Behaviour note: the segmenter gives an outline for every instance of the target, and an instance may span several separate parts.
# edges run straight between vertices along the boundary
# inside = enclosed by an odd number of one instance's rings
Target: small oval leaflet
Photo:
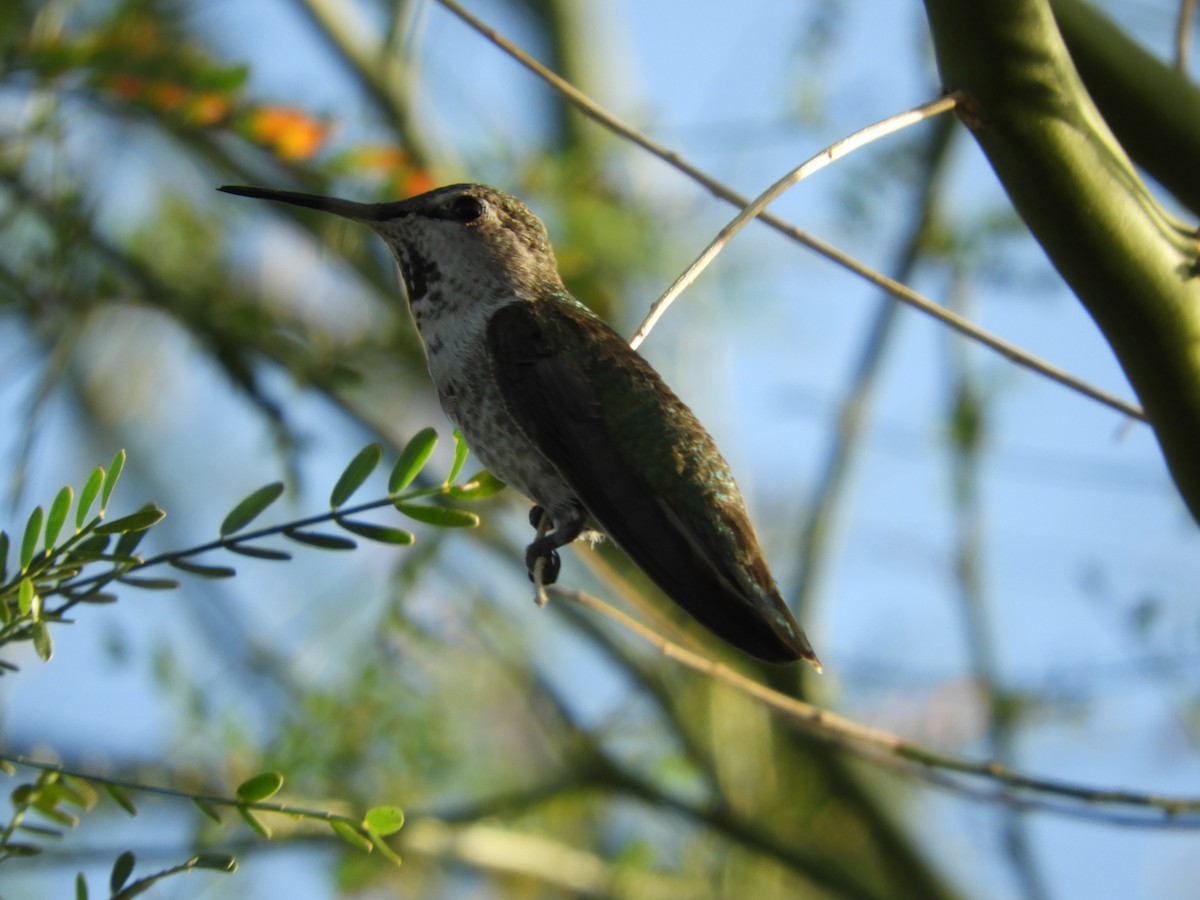
[[[104,471],[103,467],[97,467],[90,475],[81,492],[76,510],[75,523],[77,529],[82,528],[84,523],[99,492],[104,479]]]
[[[373,848],[372,842],[357,829],[344,820],[332,819],[329,825],[335,833],[348,843],[360,850],[370,852]]]
[[[400,830],[404,824],[405,818],[403,810],[395,806],[377,806],[370,809],[365,816],[362,824],[367,831],[377,836],[387,836]]]
[[[274,482],[256,490],[236,505],[224,519],[219,529],[219,536],[226,537],[243,529],[277,499],[284,492],[284,486],[282,482]]]
[[[97,526],[94,533],[103,535],[134,533],[144,531],[166,518],[166,513],[161,509],[151,505],[121,518]]]
[[[113,549],[113,556],[132,558],[137,562],[141,561],[135,554],[135,550],[147,534],[146,530],[139,531],[130,531],[120,535]]]
[[[201,798],[193,797],[192,802],[204,815],[213,821],[219,823],[222,821],[219,810],[211,803]]]
[[[231,567],[208,565],[194,563],[181,559],[169,559],[168,563],[172,566],[186,572],[208,579],[220,579],[234,577],[237,571]]]
[[[469,448],[460,430],[456,428],[453,433],[455,448],[454,459],[450,471],[447,476],[445,483],[447,485],[453,484],[459,476],[469,454]]]
[[[279,772],[267,771],[251,777],[237,787],[236,792],[238,799],[248,803],[259,802],[269,798],[279,791],[285,780]]]
[[[8,842],[5,847],[5,851],[7,855],[15,857],[27,857],[38,856],[43,852],[40,846],[18,842]]]
[[[346,502],[371,474],[382,459],[383,451],[381,444],[372,443],[360,451],[342,473],[331,492],[330,501],[331,508],[336,509]]]
[[[36,595],[35,587],[31,579],[27,578],[22,578],[19,584],[18,593],[18,610],[22,616],[31,616],[34,610],[34,599]]]
[[[275,561],[290,561],[293,555],[285,551],[239,543],[230,543],[225,548],[229,551],[252,558]]]
[[[352,540],[338,536],[315,532],[309,532],[292,529],[287,529],[283,532],[287,537],[300,543],[326,550],[354,550],[358,545]]]
[[[117,894],[124,886],[132,872],[135,862],[134,854],[129,851],[123,851],[115,861],[110,876],[110,888],[112,894]]]
[[[31,637],[35,651],[39,657],[44,662],[48,662],[52,657],[53,653],[51,640],[48,629],[44,620],[39,620],[34,622],[31,628]]]
[[[412,533],[401,529],[347,519],[337,518],[338,525],[350,532],[365,538],[378,542],[396,545],[404,545],[411,544],[414,540]]]
[[[112,784],[104,784],[103,787],[112,799],[127,813],[131,816],[137,816],[137,811],[136,807],[123,788]]]
[[[398,501],[394,505],[397,510],[408,517],[421,522],[439,527],[450,528],[467,528],[476,527],[479,523],[479,517],[472,512],[448,507],[440,507],[420,505]]]
[[[396,494],[408,487],[424,467],[433,451],[438,439],[437,432],[431,427],[426,427],[417,432],[408,442],[401,452],[390,475],[388,487],[389,494]]]
[[[237,807],[238,813],[248,826],[263,838],[269,839],[272,833],[270,829],[262,822],[248,809],[244,807]]]
[[[32,512],[26,524],[23,535],[19,560],[21,569],[27,569],[32,561],[41,532],[44,515],[41,506],[37,506]]]
[[[167,578],[143,578],[132,576],[120,576],[116,579],[119,583],[143,589],[154,590],[172,590],[180,588],[178,580]]]
[[[47,550],[52,549],[67,518],[73,498],[73,489],[69,486],[64,486],[59,492],[52,503],[48,514],[45,528],[44,545]]]
[[[125,465],[126,457],[125,451],[121,448],[115,456],[103,480],[100,506],[101,512],[106,509],[108,501]]]

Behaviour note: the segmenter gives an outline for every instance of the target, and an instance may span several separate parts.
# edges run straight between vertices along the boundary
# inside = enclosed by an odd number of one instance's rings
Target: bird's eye
[[[455,221],[465,224],[469,224],[480,218],[484,212],[483,204],[475,197],[468,195],[463,195],[454,199],[449,208],[448,212]]]

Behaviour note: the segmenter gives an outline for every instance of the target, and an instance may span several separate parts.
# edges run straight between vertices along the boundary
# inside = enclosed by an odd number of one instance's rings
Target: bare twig
[[[652,306],[645,319],[630,340],[630,346],[636,350],[672,302],[690,285],[737,233],[791,187],[840,158],[887,135],[953,109],[959,101],[956,95],[947,95],[871,124],[832,144],[782,177],[740,211],[718,234],[699,256],[666,290]]]
[[[1175,39],[1175,67],[1182,72],[1186,72],[1190,50],[1191,38],[1195,12],[1196,0],[1180,0]]]
[[[535,603],[540,608],[545,607],[549,601],[544,582],[545,557],[538,557],[531,573],[535,589]],[[535,540],[539,540],[548,532],[550,525],[549,513],[543,510],[536,529]]]

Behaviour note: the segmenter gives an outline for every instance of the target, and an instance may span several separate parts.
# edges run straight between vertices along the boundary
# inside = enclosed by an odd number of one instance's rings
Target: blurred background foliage
[[[0,354],[6,530],[17,532],[29,509],[125,446],[131,459],[121,487],[129,511],[150,498],[169,514],[146,543],[157,551],[210,541],[226,511],[258,485],[286,477],[292,518],[319,511],[339,470],[362,444],[379,440],[391,457],[423,426],[444,427],[389,255],[366,230],[292,208],[262,208],[213,193],[225,182],[287,187],[366,200],[400,198],[457,180],[486,181],[522,197],[548,222],[571,291],[628,334],[651,300],[732,213],[576,112],[434,2],[322,0],[230,4],[159,0],[8,0],[0,11]],[[5,865],[15,896],[61,895],[76,870],[99,884],[122,849],[167,864],[199,848],[237,852],[243,871],[176,881],[183,895],[406,896],[853,897],[1048,896],[1080,875],[1046,860],[1075,835],[1034,830],[1017,810],[935,795],[814,741],[729,689],[671,665],[609,624],[562,601],[537,614],[522,566],[526,504],[509,490],[485,506],[472,533],[423,529],[412,547],[300,553],[287,565],[238,559],[236,580],[186,581],[179,593],[129,593],[56,629],[56,657],[44,668],[31,654],[2,684],[4,747],[140,782],[220,795],[264,768],[285,773],[288,801],[345,813],[393,802],[409,819],[391,843],[406,861],[399,870],[305,823],[278,823],[271,844],[170,800],[143,799],[137,820],[104,802],[38,860]],[[608,547],[569,553],[562,579],[627,604],[662,631],[791,692],[975,756],[1033,763],[1113,783],[1154,754],[1071,768],[1093,739],[1086,728],[1054,750],[1053,734],[1113,712],[1091,706],[1131,647],[1158,663],[1149,691],[1188,748],[1161,788],[1178,790],[1195,769],[1196,540],[1145,435],[1114,445],[1117,418],[915,322],[890,301],[840,303],[865,289],[754,229],[661,324],[645,351],[696,408],[735,464],[785,593],[796,603],[831,674],[756,670],[687,623]],[[701,24],[690,6],[667,6],[651,23],[596,3],[494,1],[476,12],[566,78],[755,192],[805,155],[867,121],[937,92],[919,8],[872,26],[861,8],[833,0],[790,11],[760,57],[769,11]],[[1061,289],[949,116],[839,165],[823,187],[781,207],[972,317],[988,296],[994,320],[1116,390],[1128,390],[1086,318],[1047,298]],[[713,54],[641,108],[639,78],[668,82],[690,39]],[[1170,10],[1132,2],[1118,9],[1132,31]],[[879,446],[899,451],[900,470],[871,463]],[[436,482],[451,464],[445,438],[431,465]],[[1062,662],[1096,667],[1077,679],[1054,674]],[[1062,430],[1076,443],[1027,440]],[[1156,544],[1155,557],[1121,528]]]

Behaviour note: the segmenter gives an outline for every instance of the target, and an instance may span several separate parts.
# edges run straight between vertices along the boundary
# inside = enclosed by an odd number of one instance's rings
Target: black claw
[[[560,557],[557,551],[551,550],[545,559],[547,560],[543,570],[542,581],[543,585],[551,585],[556,583],[561,567],[561,562]]]
[[[545,514],[544,508],[538,505],[535,505],[531,507],[529,514],[529,522],[532,527],[536,529],[539,528],[542,518]]]

